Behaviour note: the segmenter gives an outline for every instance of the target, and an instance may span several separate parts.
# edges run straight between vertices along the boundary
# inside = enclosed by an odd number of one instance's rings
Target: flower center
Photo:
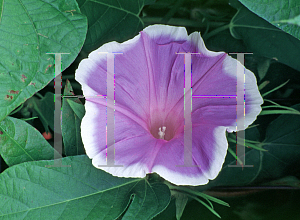
[[[148,120],[148,127],[149,131],[154,138],[163,140],[168,141],[169,141],[175,137],[176,135],[181,133],[183,128],[184,118],[180,115],[182,115],[180,111],[176,112],[175,111],[169,112],[163,109],[152,109],[152,111]]]
[[[164,139],[166,128],[165,126],[161,127],[163,128],[159,127],[159,133],[158,131],[159,139],[163,139],[164,141]]]
[[[176,121],[175,119],[173,120],[168,120],[162,121],[164,120],[159,120],[155,122],[152,122],[149,126],[149,130],[152,135],[154,138],[163,140],[168,141],[170,140],[176,135],[178,128],[180,125],[178,122],[176,125]],[[180,129],[179,130],[180,132]]]

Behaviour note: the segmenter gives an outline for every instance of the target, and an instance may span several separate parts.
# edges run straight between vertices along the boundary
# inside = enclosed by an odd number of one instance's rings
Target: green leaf
[[[85,111],[84,107],[82,103],[78,103],[74,101],[76,100],[68,99],[66,99],[68,103],[74,112],[77,117],[81,119],[82,119],[85,113]]]
[[[83,14],[87,16],[89,26],[86,41],[84,45],[84,51],[89,52],[96,49],[105,43],[112,41],[122,42],[129,39],[133,37],[144,27],[144,22],[140,19],[139,15],[141,11],[145,4],[150,4],[155,1],[137,0],[78,0],[79,7]]]
[[[172,198],[169,204],[165,210],[153,218],[153,220],[176,220],[176,213],[175,200],[176,199]]]
[[[213,208],[209,206],[204,202],[200,199],[196,197],[190,195],[188,196],[194,199],[200,203],[204,206],[216,216],[219,218],[221,218],[221,217]]]
[[[268,151],[261,147],[262,145],[261,143],[257,141],[253,141],[245,139],[240,139],[242,138],[237,137],[237,140],[242,142],[241,143],[245,142],[244,143],[244,144],[247,148],[248,147],[258,150],[263,151]],[[236,156],[235,152],[233,153],[232,149],[229,148],[228,151],[235,156],[240,164],[242,164],[242,161]],[[234,139],[227,137],[228,141],[232,143],[236,143],[236,139]]]
[[[263,94],[262,93],[262,97],[264,97],[273,92],[286,85],[289,81],[288,79],[287,81],[276,87],[277,88],[272,89],[269,91]]]
[[[16,119],[8,116],[4,120],[0,122],[0,152],[3,159],[5,160],[6,164],[10,166],[22,163],[28,161],[42,160],[53,159],[55,152],[59,157],[59,154],[54,149],[35,128],[31,126],[26,122],[22,120]]]
[[[260,114],[258,115],[260,116],[264,115],[277,114],[293,114],[300,115],[300,114],[299,110],[298,112],[289,110],[262,110]]]
[[[67,79],[66,85],[64,91],[64,96],[74,96],[74,98],[64,97],[62,107],[62,121],[61,126],[64,145],[65,154],[68,156],[73,156],[83,154],[85,154],[85,152],[81,137],[81,131],[80,129],[81,121],[85,113],[85,109],[83,105],[80,101],[75,95],[70,83]]]
[[[24,102],[35,93],[47,85],[54,77],[54,55],[45,53],[71,53],[62,55],[62,71],[68,67],[74,60],[77,56],[84,42],[87,29],[87,20],[85,16],[81,14],[78,5],[75,0],[63,1],[41,0],[35,0],[34,2],[27,0],[12,0],[8,1],[1,1],[0,28],[0,46],[1,61],[0,68],[0,122],[14,109]]]
[[[291,112],[300,113],[299,111],[291,107],[283,106],[282,106],[275,102],[271,100],[265,99],[264,98],[264,102],[270,102],[274,105],[268,106],[262,106],[262,109],[269,108],[278,108],[290,110]]]
[[[271,63],[271,59],[266,58],[261,61],[263,62],[259,62],[257,67],[259,79],[262,80],[266,75],[268,71],[269,67]]]
[[[187,195],[183,193],[178,193],[178,192],[174,194],[175,199],[176,213],[176,219],[179,220],[180,220],[181,216],[182,216],[184,209],[188,201],[188,197]]]
[[[28,99],[27,104],[27,108],[28,106],[31,110],[32,108],[33,115],[31,116],[38,116],[42,123],[46,132],[50,131],[49,130],[48,127],[50,127],[54,132],[54,93],[49,92],[48,91],[42,99],[39,99],[35,97]]]
[[[272,179],[276,179],[282,177],[282,175],[288,175],[289,168],[293,168],[293,164],[300,160],[300,115],[282,115],[269,124],[266,133],[266,137],[263,142],[264,148],[269,151],[264,153],[264,159],[262,164],[263,168],[258,177],[257,181],[267,178]],[[297,110],[300,110],[300,104],[298,104],[291,107]]]
[[[210,200],[224,206],[230,207],[229,204],[212,196],[206,194],[202,192],[195,190],[193,190],[197,188],[196,187],[182,186],[170,185],[172,186],[169,186],[170,189],[175,191],[174,194],[175,195],[177,195],[178,192],[185,193],[186,195],[190,195],[199,196],[203,198],[208,201],[212,208],[214,208],[213,207],[209,200]]]
[[[243,165],[243,163],[239,157],[237,157],[236,152],[235,152],[230,148],[228,148],[228,153],[229,153],[235,158],[236,158],[238,164]]]
[[[224,51],[230,53],[233,51],[238,52],[250,52],[252,51],[247,51],[247,49],[243,42],[243,41],[240,40],[233,37],[228,30],[229,26],[229,25],[224,26],[226,27],[222,26],[214,30],[203,36],[203,38],[208,49],[214,51]]]
[[[151,185],[146,181],[142,180],[136,184],[133,190],[133,200],[125,214],[122,219],[123,220],[142,219],[140,220],[147,219],[151,219],[155,216],[161,212],[167,207],[170,202],[170,193],[169,188],[165,185],[161,183],[155,183]]]
[[[277,179],[288,174],[295,165],[296,162],[300,160],[300,138],[299,140],[300,132],[300,115],[281,115],[270,124],[267,131],[265,140],[258,145],[267,151],[261,151],[251,148],[245,148],[245,165],[253,165],[253,167],[244,167],[243,169],[240,167],[229,167],[229,165],[236,165],[236,158],[229,154],[226,157],[222,169],[217,178],[211,181],[206,185],[197,187],[198,190],[204,190],[216,186],[243,186],[251,184],[259,183],[266,180]],[[255,141],[258,140],[258,131],[256,127],[254,127],[245,131],[246,139]],[[235,152],[236,146],[230,142],[230,148]],[[300,110],[300,104],[291,107],[297,110]],[[252,134],[249,133],[250,130]]]
[[[270,81],[265,81],[263,82],[258,86],[259,90],[260,91],[270,83]]]
[[[252,183],[255,179],[259,173],[262,168],[261,165],[263,157],[263,152],[258,150],[249,148],[245,148],[245,165],[254,165],[254,167],[231,167],[228,165],[236,165],[237,161],[236,160],[236,154],[234,158],[229,152],[226,157],[222,169],[217,177],[206,185],[197,187],[200,190],[204,190],[216,186],[243,186]],[[249,140],[258,141],[259,139],[259,133],[257,127],[253,127],[245,130],[245,139]],[[236,152],[236,143],[229,142],[229,148],[234,152]],[[228,134],[231,135],[233,134]]]
[[[271,6],[269,1],[261,0],[238,0],[243,4],[249,9],[253,12],[261,17],[267,21],[274,24],[275,26],[297,38],[300,40],[300,27],[293,25],[295,22],[299,24],[299,17],[295,17],[299,15],[299,0],[288,0],[290,1],[283,0],[279,0],[273,1]],[[280,20],[289,20],[288,24],[280,24]]]
[[[150,5],[155,3],[157,1],[155,0],[144,0],[144,5]]]
[[[0,219],[70,219],[83,220],[102,219],[113,220],[120,216],[125,210],[128,205],[129,207],[123,219],[129,219],[127,216],[134,216],[130,219],[139,219],[143,220],[150,219],[165,209],[170,200],[170,191],[167,186],[161,183],[149,184],[146,179],[128,178],[117,178],[107,173],[92,166],[91,161],[86,155],[62,158],[62,165],[69,165],[67,166],[53,166],[54,161],[37,161],[24,163],[6,169],[0,176],[1,185],[0,186]],[[134,199],[130,205],[130,199],[134,194]]]
[[[253,13],[243,6],[238,10],[236,15],[233,17],[229,26],[232,35],[237,39],[242,39],[246,45],[248,50],[252,52],[257,55],[276,60],[293,68],[300,71],[300,62],[294,57],[300,57],[300,41],[294,37],[277,28],[255,14]]]

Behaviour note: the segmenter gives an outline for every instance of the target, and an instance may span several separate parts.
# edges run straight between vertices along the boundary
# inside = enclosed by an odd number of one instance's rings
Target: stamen
[[[159,135],[159,139],[163,139],[164,141],[164,139],[166,128],[164,125],[162,128],[160,126],[158,134]]]

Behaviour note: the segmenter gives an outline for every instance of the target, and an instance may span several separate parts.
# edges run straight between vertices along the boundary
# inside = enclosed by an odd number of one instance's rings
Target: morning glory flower
[[[207,50],[199,33],[195,32],[189,35],[184,27],[178,27],[163,25],[153,25],[147,27],[134,38],[122,43],[110,42],[90,53],[88,58],[81,61],[76,72],[76,79],[82,86],[83,93],[86,99],[85,107],[86,113],[82,120],[81,129],[82,140],[87,154],[95,167],[119,177],[144,177],[148,173],[156,173],[168,181],[178,185],[202,185],[215,178],[221,170],[227,152],[228,144],[226,137],[226,132],[237,131],[236,121],[241,119],[244,115],[237,115],[236,107],[237,102],[235,98],[212,98],[219,96],[235,96],[237,92],[237,65],[243,65],[223,52],[214,52]],[[184,164],[184,88],[185,76],[184,55],[176,53],[199,53],[192,55],[192,108],[191,112],[192,128],[192,155],[193,163],[198,166],[179,166]],[[245,128],[249,126],[254,121],[261,110],[262,98],[259,92],[254,74],[245,68]],[[107,164],[106,151],[110,146],[106,146],[107,108],[114,108],[115,125],[114,130],[115,165],[122,165],[122,167],[102,166]],[[107,106],[107,101],[105,97],[107,93],[107,55],[103,52],[123,52],[114,57],[115,89],[114,106]]]

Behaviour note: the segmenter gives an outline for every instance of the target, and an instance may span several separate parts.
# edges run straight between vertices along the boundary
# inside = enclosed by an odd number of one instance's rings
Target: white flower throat
[[[159,139],[163,139],[164,141],[164,139],[166,128],[165,126],[161,127],[163,128],[159,127],[159,133],[158,131]]]

